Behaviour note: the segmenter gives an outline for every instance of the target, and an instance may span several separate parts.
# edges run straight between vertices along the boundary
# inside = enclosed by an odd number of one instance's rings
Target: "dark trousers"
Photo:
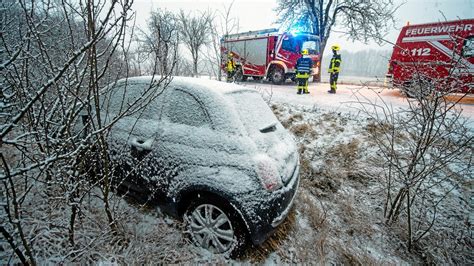
[[[235,74],[235,71],[234,70],[230,71],[232,70],[228,70],[227,73],[227,81],[232,81]]]
[[[307,86],[307,84],[308,78],[297,78],[298,86],[298,87],[302,87],[303,88]]]
[[[337,89],[337,85],[338,75],[340,73],[330,73],[330,87],[332,90],[336,90]]]

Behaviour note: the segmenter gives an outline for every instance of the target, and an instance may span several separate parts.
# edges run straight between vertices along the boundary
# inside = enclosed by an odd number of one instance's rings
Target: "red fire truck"
[[[393,51],[389,64],[389,68],[387,78],[392,79],[394,87],[406,88],[416,80],[426,80],[437,83],[437,89],[443,90],[447,89],[454,92],[474,93],[474,81],[473,77],[474,69],[474,19],[466,19],[453,21],[413,25],[408,25],[402,28]]]
[[[276,84],[280,84],[288,78],[294,79],[297,59],[301,57],[301,49],[308,49],[310,58],[314,61],[312,75],[317,75],[319,71],[320,51],[320,40],[318,36],[312,34],[299,32],[283,33],[279,33],[278,29],[267,29],[265,30],[253,31],[228,35],[224,36],[221,40],[221,67],[225,72],[225,63],[228,55],[231,51],[236,63],[236,79],[243,81],[250,77],[256,80],[266,78]]]

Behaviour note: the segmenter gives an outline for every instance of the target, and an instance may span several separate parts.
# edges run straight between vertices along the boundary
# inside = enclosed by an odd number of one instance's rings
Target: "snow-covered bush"
[[[62,262],[75,258],[82,252],[89,252],[95,239],[104,238],[100,233],[84,236],[84,220],[96,219],[95,223],[100,223],[98,218],[89,215],[91,210],[100,212],[107,228],[96,225],[95,233],[100,227],[109,238],[121,239],[120,226],[115,217],[119,210],[111,203],[110,182],[112,167],[108,160],[107,138],[108,129],[125,114],[131,110],[137,111],[145,105],[148,97],[140,97],[137,101],[125,106],[117,116],[107,120],[100,117],[100,96],[115,86],[106,86],[128,76],[128,45],[126,36],[133,13],[131,9],[132,1],[3,1],[0,5],[2,12],[2,36],[0,42],[1,75],[0,80],[1,161],[2,169],[0,174],[1,190],[0,230],[5,241],[1,240],[1,263],[12,263],[35,264],[38,258],[44,258],[48,256],[70,254],[55,261]],[[98,188],[100,192],[92,194],[100,200],[102,208],[90,208],[91,191]],[[97,167],[102,168],[93,179],[87,179],[86,174]],[[159,90],[165,77],[149,88]],[[89,124],[88,130],[78,130],[78,125]],[[102,163],[89,164],[96,158]],[[77,236],[76,230],[81,230],[81,236]]]
[[[362,104],[362,111],[373,119],[367,128],[370,138],[378,146],[378,151],[373,161],[383,169],[384,178],[381,182],[385,190],[384,217],[387,225],[396,227],[403,224],[400,232],[406,242],[407,249],[411,251],[423,249],[423,238],[429,235],[437,222],[446,223],[438,219],[445,214],[443,205],[450,201],[450,194],[457,193],[464,190],[463,186],[473,174],[472,166],[474,142],[472,132],[469,127],[468,121],[460,114],[462,110],[458,108],[457,101],[453,102],[448,100],[448,95],[451,91],[455,91],[458,84],[444,82],[447,80],[429,81],[420,77],[411,84],[409,90],[414,98],[408,98],[408,108],[395,109],[384,102],[381,97],[378,102],[371,102],[359,94],[359,100]]]

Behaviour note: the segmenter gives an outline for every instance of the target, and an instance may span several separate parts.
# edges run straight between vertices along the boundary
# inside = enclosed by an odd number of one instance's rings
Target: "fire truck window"
[[[308,50],[310,54],[314,54],[318,53],[318,49],[316,41],[308,40],[309,41],[304,41],[302,44],[302,49],[306,49]]]
[[[309,36],[301,35],[303,36],[298,36],[291,38],[284,39],[282,45],[282,49],[293,52],[298,53],[303,49],[307,49],[310,55],[311,54],[318,54],[319,52],[319,40],[313,37]]]
[[[282,45],[282,49],[293,52],[298,52],[297,50],[296,43],[294,38],[287,38],[289,39],[284,39]]]
[[[281,44],[281,48],[283,48],[283,50],[290,51],[294,50],[292,48],[292,39],[288,38],[289,39],[283,40],[283,43]]]
[[[473,57],[474,55],[474,36],[470,36],[472,37],[468,37],[464,42],[462,55],[465,57]]]

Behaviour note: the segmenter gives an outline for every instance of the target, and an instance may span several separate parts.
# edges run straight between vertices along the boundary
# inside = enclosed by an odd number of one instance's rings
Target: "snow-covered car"
[[[214,81],[190,78],[174,77],[161,93],[156,93],[143,109],[121,118],[111,127],[108,137],[111,158],[115,166],[114,177],[117,190],[139,199],[159,204],[162,210],[185,221],[192,240],[197,245],[217,253],[238,254],[249,241],[257,245],[265,241],[288,214],[296,194],[299,182],[299,158],[294,140],[279,122],[257,91],[237,85]],[[120,81],[109,86],[109,93],[102,97],[101,115],[111,120],[152,84],[152,77],[138,77]]]

